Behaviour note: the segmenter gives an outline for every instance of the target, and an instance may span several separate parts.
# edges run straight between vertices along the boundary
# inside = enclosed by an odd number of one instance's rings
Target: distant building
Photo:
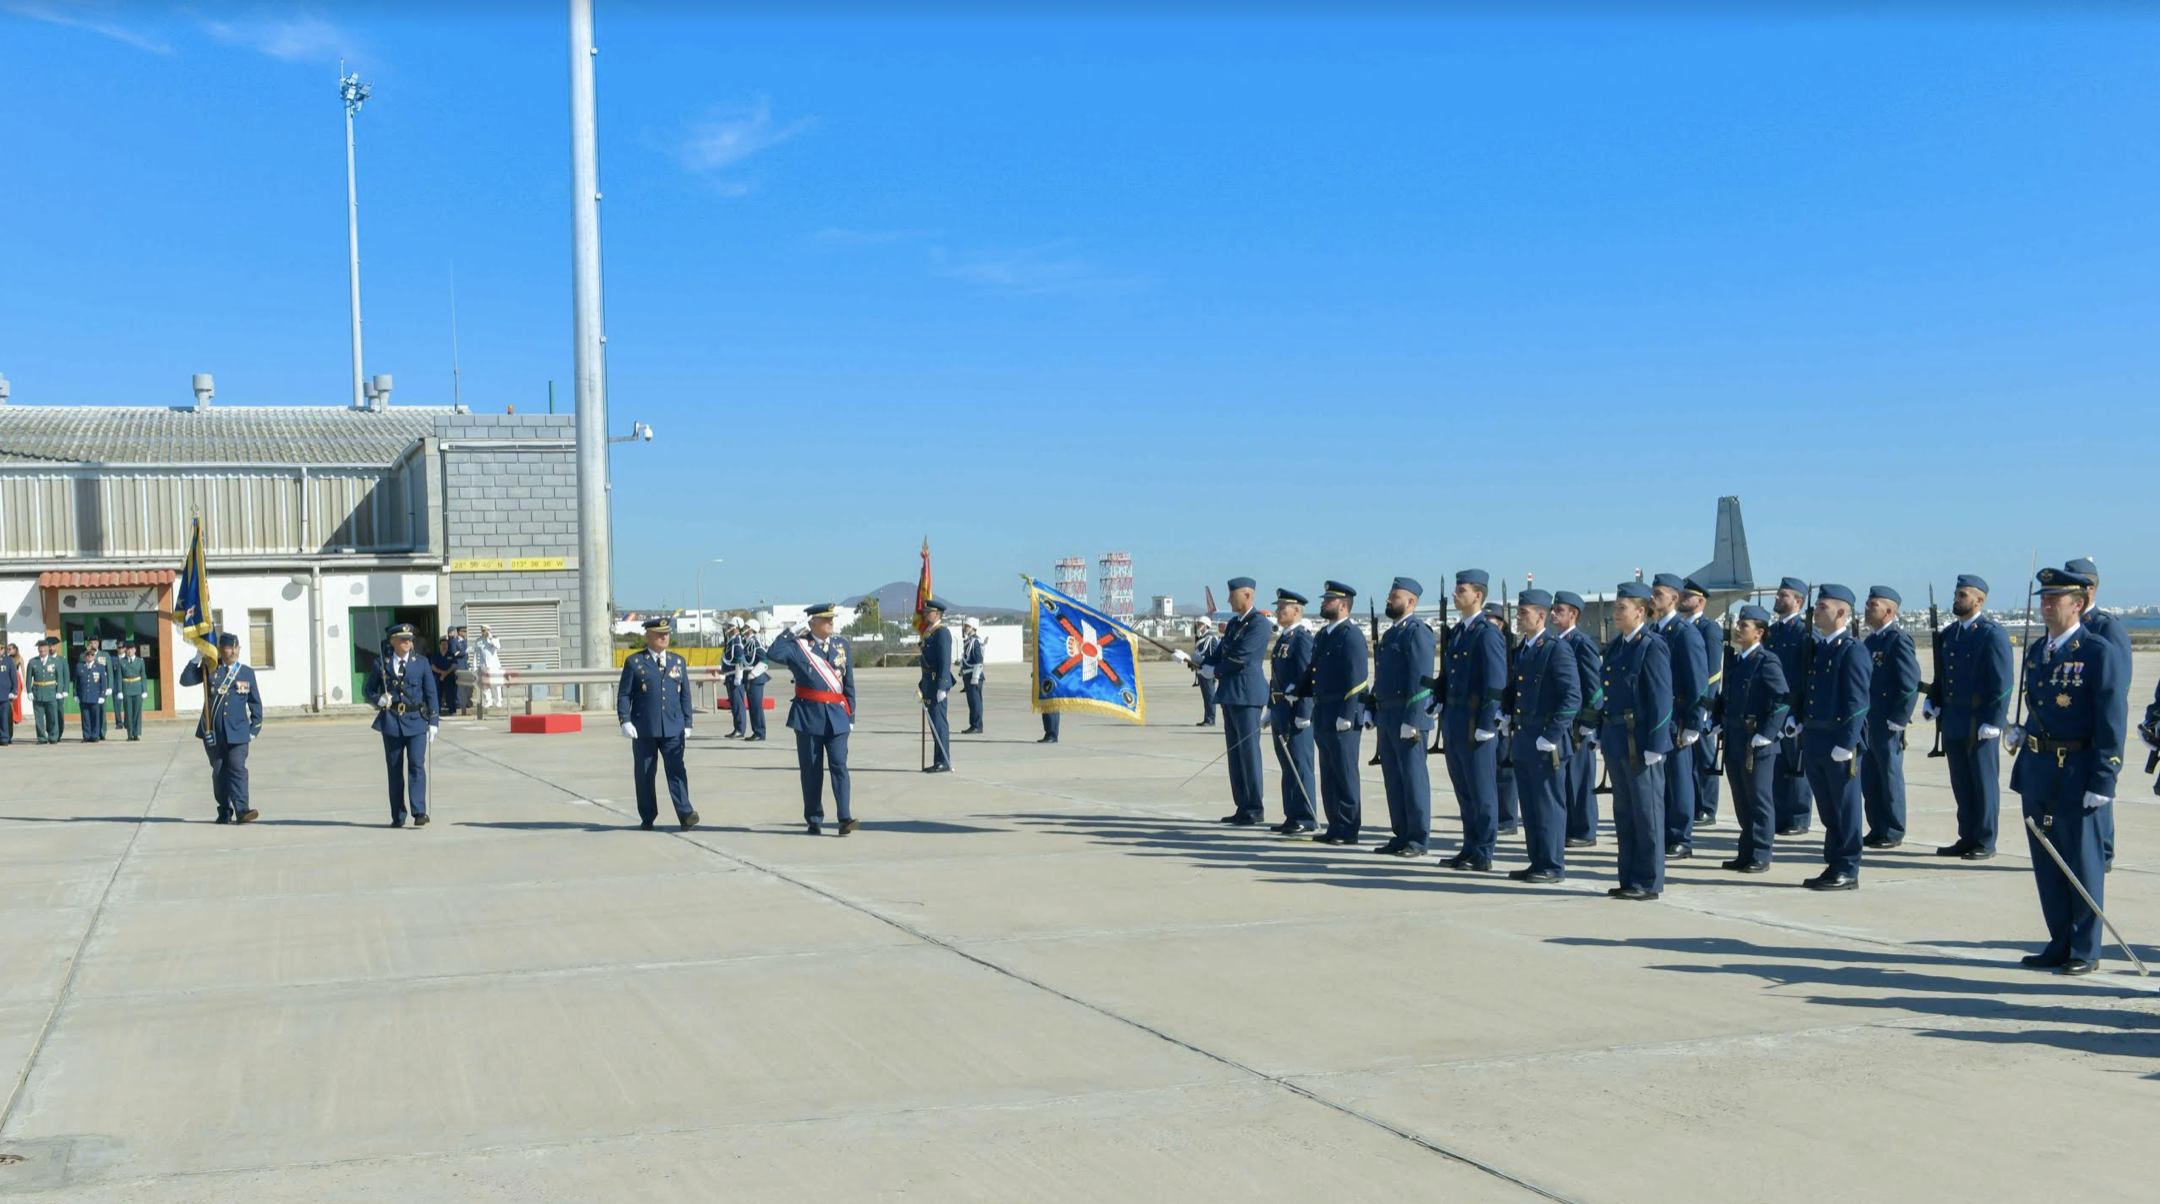
[[[1165,619],[1174,618],[1176,614],[1173,597],[1169,595],[1154,595],[1151,600],[1149,611],[1149,617]]]

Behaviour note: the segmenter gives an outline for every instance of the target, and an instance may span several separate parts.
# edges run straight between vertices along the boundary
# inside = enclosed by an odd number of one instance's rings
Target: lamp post
[[[724,563],[724,558],[714,558],[699,566],[697,571],[695,592],[700,635],[699,644],[701,648],[709,645],[707,618],[702,606],[702,573],[712,565]]]

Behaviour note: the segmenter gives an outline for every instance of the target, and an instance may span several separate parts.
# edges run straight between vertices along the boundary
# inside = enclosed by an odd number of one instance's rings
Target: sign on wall
[[[449,571],[453,573],[497,572],[535,572],[564,570],[569,567],[567,559],[562,557],[538,557],[534,558],[463,558],[450,560]]]
[[[59,609],[61,613],[120,613],[153,612],[160,610],[162,587],[83,589],[66,589],[59,592]]]

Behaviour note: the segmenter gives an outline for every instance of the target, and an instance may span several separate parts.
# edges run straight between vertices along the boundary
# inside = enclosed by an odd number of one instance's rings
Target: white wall
[[[40,598],[35,576],[0,580],[0,625],[5,627],[8,641],[18,644],[26,657],[36,655],[35,642],[45,634]]]
[[[981,629],[986,664],[1016,664],[1024,661],[1024,626],[1020,625],[987,626]]]
[[[209,581],[212,609],[223,613],[225,627],[241,639],[241,659],[254,668],[265,706],[306,706],[310,701],[310,640],[306,574],[280,574],[270,575],[216,574]],[[255,647],[249,617],[250,609],[270,609],[276,656],[275,667],[264,667],[260,649]],[[177,701],[180,714],[200,712],[199,695],[191,691],[179,691]],[[174,679],[193,654],[176,643]]]

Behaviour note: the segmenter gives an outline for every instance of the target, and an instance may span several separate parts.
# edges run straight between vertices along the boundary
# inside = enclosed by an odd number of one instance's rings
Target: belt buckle
[[[2025,739],[2025,749],[2030,752],[2037,753],[2040,751],[2040,741],[2038,736],[2028,733]]]

